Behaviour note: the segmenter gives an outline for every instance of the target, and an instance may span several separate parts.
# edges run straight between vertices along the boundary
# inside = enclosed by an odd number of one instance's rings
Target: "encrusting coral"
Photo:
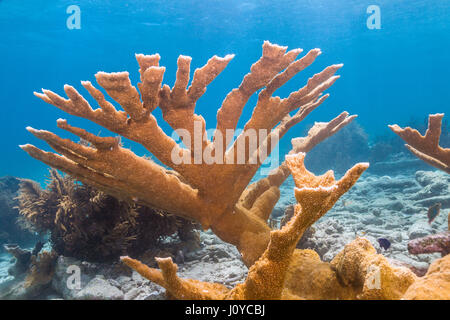
[[[35,95],[70,114],[88,119],[115,133],[141,144],[166,167],[161,166],[146,158],[140,157],[120,145],[118,138],[96,136],[82,129],[69,125],[66,120],[58,119],[57,126],[89,142],[91,146],[75,143],[47,131],[28,128],[35,136],[44,140],[59,154],[43,151],[30,144],[20,146],[31,156],[55,168],[63,171],[80,181],[128,202],[133,201],[198,221],[204,229],[209,228],[223,240],[236,246],[241,253],[244,263],[250,267],[246,281],[231,290],[222,285],[178,278],[176,274],[177,267],[169,257],[156,259],[161,270],[150,268],[138,261],[127,257],[121,258],[125,263],[156,283],[165,287],[170,296],[181,299],[318,299],[399,298],[415,275],[405,269],[399,272],[389,266],[383,257],[370,258],[375,254],[369,244],[356,241],[351,246],[368,251],[359,261],[346,260],[351,254],[343,254],[335,265],[342,266],[352,264],[355,268],[337,267],[321,261],[315,251],[294,249],[304,231],[328,211],[333,205],[356,181],[369,164],[363,163],[357,164],[346,173],[342,179],[335,181],[332,170],[321,176],[314,176],[303,167],[304,154],[357,117],[344,112],[328,123],[316,123],[309,131],[307,137],[292,139],[293,147],[285,161],[269,175],[249,185],[252,178],[283,135],[292,127],[301,121],[329,96],[321,94],[337,80],[336,72],[342,65],[332,65],[310,78],[304,87],[283,99],[272,94],[289,80],[312,63],[321,52],[315,48],[296,61],[301,49],[291,50],[265,41],[263,45],[262,57],[254,64],[239,86],[228,94],[217,114],[217,126],[212,141],[207,137],[205,120],[194,112],[197,101],[204,93],[208,84],[225,68],[233,56],[212,57],[205,66],[196,70],[188,88],[191,57],[179,56],[175,85],[171,88],[167,85],[161,86],[165,69],[159,66],[159,55],[136,55],[140,68],[139,91],[132,85],[127,72],[111,73],[100,72],[96,74],[97,82],[125,111],[118,110],[88,80],[81,83],[101,107],[93,110],[88,102],[71,86],[65,85],[66,99],[48,90]],[[280,195],[279,188],[292,171],[296,185],[296,197],[298,201],[293,218],[280,230],[272,230],[267,221]],[[259,91],[257,102],[250,119],[233,142],[226,139],[228,131],[235,130],[243,109],[250,97]],[[383,288],[370,295],[364,288],[368,272],[365,268],[371,260],[382,270]],[[180,135],[184,146],[179,145],[160,128],[152,112],[158,105],[162,111],[162,118]],[[258,136],[253,149],[249,133],[267,131],[267,136]],[[344,282],[340,279],[358,279]],[[240,152],[243,144],[245,152]]]
[[[407,143],[406,147],[416,156],[427,163],[445,172],[450,174],[450,148],[444,148],[439,145],[439,139],[440,141],[442,119],[445,114],[435,114],[429,115],[428,128],[424,136],[422,136],[417,130],[407,127],[402,129],[397,125],[390,125],[389,128],[403,139]]]
[[[78,258],[89,261],[109,261],[117,259],[120,255],[127,254],[137,255],[156,245],[159,238],[171,235],[181,231],[181,237],[188,238],[189,230],[193,232],[194,224],[190,221],[143,206],[126,203],[86,185],[79,184],[69,176],[62,176],[55,170],[50,170],[50,181],[44,191],[36,182],[29,180],[22,180],[20,187],[18,199],[19,212],[22,217],[21,222],[29,228],[40,233],[49,231],[53,249],[59,254]]]

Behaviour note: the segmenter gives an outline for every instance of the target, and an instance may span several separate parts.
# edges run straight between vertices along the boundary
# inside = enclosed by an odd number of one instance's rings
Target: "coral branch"
[[[130,151],[119,146],[117,140],[113,138],[100,138],[89,133],[84,130],[70,126],[64,121],[58,121],[59,126],[68,130],[93,143],[97,148],[88,147],[77,144],[67,139],[62,139],[51,132],[29,128],[30,132],[49,143],[53,148],[64,156],[42,151],[31,145],[22,146],[31,156],[46,163],[55,168],[63,170],[81,181],[94,186],[121,199],[131,201],[135,199],[150,206],[166,210],[170,212],[183,213],[188,217],[202,221],[202,217],[198,215],[198,209],[197,192],[187,185],[181,182],[175,175],[167,173],[165,169],[151,161],[137,156]]]
[[[428,128],[424,136],[422,136],[417,130],[407,127],[403,129],[396,125],[390,125],[389,128],[403,139],[407,143],[406,146],[413,154],[422,160],[435,167],[448,173],[450,173],[450,148],[443,148],[439,145],[439,141],[441,133],[441,125],[444,114],[435,114],[429,115]]]
[[[308,136],[303,138],[296,138],[292,140],[293,149],[288,154],[295,154],[301,152],[307,153],[315,146],[337,132],[343,127],[351,122],[357,116],[355,115],[349,116],[348,112],[342,112],[341,114],[327,123],[317,122],[308,132]],[[286,161],[266,177],[263,178],[247,187],[242,194],[238,202],[245,208],[250,209],[253,205],[258,197],[272,187],[279,187],[287,178],[290,174]],[[287,120],[279,125],[279,132],[286,132],[293,123]],[[301,121],[296,119],[292,122]],[[294,117],[289,119],[294,119]]]
[[[217,127],[216,132],[225,133],[227,129],[235,129],[243,108],[252,94],[266,85],[280,72],[284,69],[301,53],[302,49],[295,49],[286,53],[287,47],[278,46],[265,41],[263,45],[263,54],[260,60],[251,66],[251,72],[245,76],[242,82],[238,88],[233,90],[227,95],[220,108],[217,115]],[[214,141],[217,137],[215,133]]]
[[[171,258],[156,258],[160,270],[149,267],[137,260],[127,257],[121,257],[121,261],[131,268],[135,270],[145,278],[158,284],[164,287],[169,297],[182,300],[219,300],[224,299],[226,293],[230,290],[221,284],[203,282],[196,280],[179,278],[176,274],[177,269],[177,265],[173,263]]]
[[[329,210],[330,210],[337,200],[352,187],[363,172],[369,167],[369,163],[360,163],[349,169],[343,177],[339,181],[335,181],[332,169],[319,177],[306,170],[304,163],[305,153],[300,153],[297,155],[290,155],[286,156],[287,163],[292,173],[296,187],[295,190],[295,196],[303,212],[303,226],[305,230],[324,215]]]
[[[258,219],[263,223],[278,199],[278,191],[274,188],[258,201],[257,206],[250,212],[236,208],[236,203],[261,164],[276,144],[275,136],[281,136],[326,99],[328,95],[320,96],[337,78],[333,75],[342,65],[334,65],[313,76],[303,88],[284,99],[272,97],[273,93],[295,75],[311,64],[320,53],[320,49],[314,49],[297,61],[301,48],[286,52],[286,48],[265,41],[263,45],[263,56],[252,66],[249,74],[245,76],[240,86],[227,95],[218,113],[218,123],[213,144],[205,136],[206,125],[204,119],[194,113],[196,103],[206,90],[207,85],[221,73],[234,56],[212,57],[205,65],[194,72],[192,83],[189,87],[191,57],[179,56],[176,80],[172,88],[162,83],[165,69],[159,66],[159,55],[136,55],[140,70],[139,92],[131,83],[128,72],[107,73],[102,71],[96,74],[97,83],[124,109],[119,110],[104,98],[104,94],[87,81],[81,83],[101,108],[93,110],[86,99],[71,86],[65,85],[66,99],[48,90],[35,94],[46,102],[54,105],[70,114],[88,119],[120,135],[141,144],[165,165],[175,170],[170,172],[150,161],[139,157],[119,145],[119,140],[112,137],[98,137],[82,129],[70,126],[63,120],[58,120],[58,126],[89,142],[92,146],[87,146],[63,139],[47,131],[28,129],[36,136],[46,141],[60,155],[42,151],[31,145],[22,146],[30,155],[75,177],[84,182],[122,199],[130,200],[135,199],[144,204],[200,221],[205,229],[215,225],[221,237],[228,238],[230,233],[226,215],[234,211],[241,212],[237,221],[243,222],[244,230],[250,225],[268,241],[268,228],[253,220]],[[235,128],[243,107],[251,95],[262,88],[257,105],[243,132],[226,153],[227,143],[218,139],[217,134]],[[181,147],[161,130],[151,112],[159,106],[165,119],[173,129],[184,129],[193,140],[200,135],[201,141],[200,149],[196,149],[195,144],[181,136],[187,148]],[[248,142],[244,141],[244,164],[238,163],[239,144],[251,129],[266,129],[269,136],[257,140],[256,150],[250,150]],[[203,152],[209,152],[214,159],[213,163],[204,163]],[[267,155],[259,155],[263,147],[267,147]],[[292,118],[288,112],[299,109]],[[197,164],[197,155],[203,161]],[[257,159],[256,163],[250,163],[250,159]]]

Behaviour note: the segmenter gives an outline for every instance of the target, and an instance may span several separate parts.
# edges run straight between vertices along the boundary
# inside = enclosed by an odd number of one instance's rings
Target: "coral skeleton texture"
[[[274,96],[275,91],[298,73],[310,65],[322,52],[315,48],[299,59],[300,49],[289,50],[266,41],[263,45],[262,56],[251,68],[238,87],[229,92],[217,113],[217,126],[212,140],[207,139],[205,119],[195,113],[196,102],[205,92],[207,87],[225,68],[234,56],[212,57],[205,65],[194,72],[192,81],[189,86],[191,57],[179,56],[175,83],[172,88],[162,83],[165,68],[159,66],[160,55],[136,55],[140,70],[140,82],[137,90],[131,83],[127,72],[110,73],[100,72],[96,74],[97,83],[124,109],[119,111],[88,80],[81,83],[101,108],[94,109],[73,86],[65,85],[66,99],[49,90],[44,90],[36,96],[70,114],[88,119],[113,132],[143,145],[149,152],[163,163],[164,167],[121,146],[119,139],[114,137],[100,137],[68,124],[66,120],[58,119],[57,126],[89,142],[89,146],[64,139],[48,131],[26,128],[35,136],[44,140],[59,154],[43,151],[30,144],[20,146],[31,156],[85,183],[125,201],[136,202],[199,222],[205,230],[209,228],[223,240],[236,246],[249,270],[247,280],[231,290],[220,284],[178,278],[177,267],[170,258],[157,258],[160,270],[151,268],[129,257],[122,257],[122,261],[150,280],[166,288],[169,296],[179,299],[399,299],[415,279],[415,275],[407,269],[391,267],[383,256],[377,254],[368,241],[358,238],[330,263],[322,262],[315,251],[295,249],[296,244],[305,230],[324,215],[344,193],[350,189],[367,167],[367,163],[356,164],[337,182],[331,170],[318,177],[305,170],[304,155],[319,143],[338,131],[356,117],[344,112],[329,122],[315,124],[309,131],[307,137],[292,139],[293,147],[285,161],[269,175],[249,185],[252,178],[283,135],[329,97],[322,94],[340,77],[335,75],[341,64],[332,65],[311,77],[304,87],[284,98]],[[292,172],[296,186],[295,195],[298,202],[292,219],[280,230],[272,230],[267,221],[280,195],[279,187]],[[207,152],[222,161],[215,163],[195,163],[197,149],[182,137],[185,147],[179,145],[160,128],[152,112],[157,107],[161,109],[163,118],[174,130],[183,129],[192,136],[201,135],[201,153]],[[257,103],[243,130],[230,145],[223,140],[226,130],[235,130],[244,107],[252,95],[257,94]],[[258,139],[256,163],[254,154],[246,151],[244,164],[237,163],[238,147],[243,143],[250,151],[247,133],[251,130],[268,130],[268,137]],[[381,271],[381,287],[373,290],[370,285],[374,270]],[[191,161],[173,161],[177,158]]]

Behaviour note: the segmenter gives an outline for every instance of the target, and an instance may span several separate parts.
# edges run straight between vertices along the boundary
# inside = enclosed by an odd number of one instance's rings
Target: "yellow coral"
[[[375,249],[366,238],[358,238],[345,246],[344,250],[342,251],[332,260],[331,265],[335,268],[337,276],[344,285],[356,288],[359,293],[357,298],[362,299],[400,299],[411,284],[415,283],[417,276],[410,270],[403,267],[395,267],[390,265],[385,257],[377,253]]]

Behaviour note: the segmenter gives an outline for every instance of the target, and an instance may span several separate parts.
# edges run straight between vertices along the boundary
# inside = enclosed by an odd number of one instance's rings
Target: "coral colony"
[[[200,223],[203,229],[210,229],[222,240],[236,246],[248,270],[247,279],[231,289],[221,284],[181,278],[177,274],[178,266],[169,258],[156,258],[159,270],[127,256],[122,256],[120,260],[149,280],[165,288],[169,297],[179,299],[416,299],[450,298],[450,257],[446,255],[432,264],[424,277],[419,278],[410,269],[393,265],[364,238],[357,237],[329,262],[323,262],[314,250],[295,248],[305,231],[330,210],[333,206],[357,181],[370,164],[358,162],[337,181],[331,170],[317,177],[304,167],[305,154],[322,141],[333,135],[357,116],[344,112],[328,122],[315,123],[306,137],[292,139],[292,149],[281,164],[266,177],[249,184],[262,164],[275,148],[279,138],[328,98],[328,94],[322,95],[338,78],[335,74],[343,65],[332,65],[310,78],[304,87],[284,98],[274,96],[275,91],[312,63],[322,51],[315,48],[299,59],[300,49],[289,50],[266,41],[263,45],[262,56],[251,68],[238,87],[229,92],[217,113],[217,126],[212,139],[207,138],[205,119],[194,113],[197,100],[205,93],[207,87],[225,68],[233,56],[213,57],[202,67],[196,70],[189,86],[191,57],[179,56],[175,86],[162,85],[165,68],[159,65],[160,55],[136,55],[140,70],[140,81],[136,89],[131,83],[127,72],[111,73],[100,72],[96,74],[96,81],[124,111],[117,110],[94,85],[87,81],[81,83],[100,107],[95,110],[73,86],[65,85],[66,99],[49,90],[44,90],[36,96],[70,114],[88,119],[113,132],[142,145],[165,166],[160,165],[147,158],[140,157],[122,146],[116,137],[100,137],[68,124],[66,120],[58,119],[57,126],[76,135],[88,143],[76,143],[47,131],[28,128],[31,133],[47,142],[58,154],[44,151],[30,144],[21,146],[29,155],[65,173],[85,184],[128,203],[135,203]],[[439,147],[440,123],[443,115],[431,115],[428,133],[424,137],[409,128],[390,127],[408,143],[408,148],[421,159],[449,173],[450,150]],[[281,229],[271,228],[268,219],[280,196],[279,188],[291,173],[294,178],[297,203],[291,218]],[[243,130],[233,142],[226,133],[235,130],[244,107],[251,96],[258,92],[257,103]],[[152,113],[158,106],[161,110],[163,118],[180,136],[183,144],[179,144],[161,129]],[[264,131],[266,135],[249,134]],[[36,210],[28,205],[31,214]]]

